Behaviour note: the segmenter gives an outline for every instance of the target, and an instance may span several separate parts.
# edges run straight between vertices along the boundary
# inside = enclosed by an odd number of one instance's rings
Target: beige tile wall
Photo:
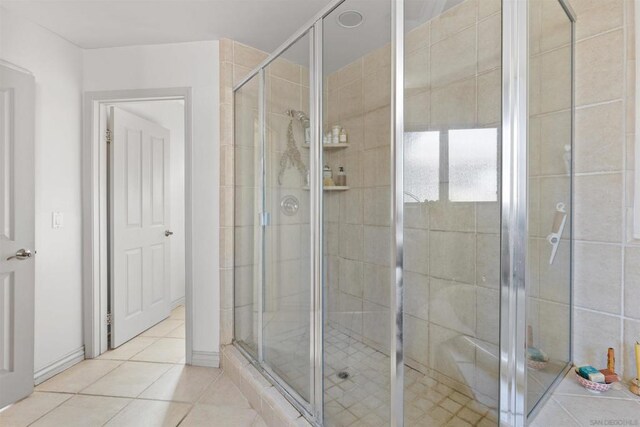
[[[575,229],[574,290],[575,299],[574,358],[576,362],[605,366],[607,347],[615,347],[619,370],[627,380],[635,375],[635,365],[632,361],[632,343],[640,338],[640,269],[640,242],[632,240],[630,224],[633,203],[634,137],[635,57],[633,0],[570,0],[578,16],[577,26],[576,62],[575,197]]]

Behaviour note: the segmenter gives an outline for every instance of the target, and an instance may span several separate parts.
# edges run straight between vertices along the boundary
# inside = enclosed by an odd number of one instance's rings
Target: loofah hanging
[[[301,154],[297,146],[293,132],[293,117],[289,123],[287,133],[287,147],[280,160],[280,167],[278,175],[278,184],[282,186],[282,178],[289,165],[296,168],[302,174],[304,185],[308,185],[308,169],[302,160]]]

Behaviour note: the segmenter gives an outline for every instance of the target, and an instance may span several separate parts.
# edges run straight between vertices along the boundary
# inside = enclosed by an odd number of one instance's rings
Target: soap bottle
[[[342,143],[347,143],[348,141],[348,137],[345,129],[343,128],[342,128],[339,135],[339,142]]]
[[[340,166],[336,178],[336,185],[339,186],[346,186],[347,184],[347,178],[346,174],[344,170],[344,167]]]
[[[323,169],[323,185],[326,186],[333,186],[335,185],[333,180],[332,177],[333,174],[331,169],[329,165],[325,165]]]

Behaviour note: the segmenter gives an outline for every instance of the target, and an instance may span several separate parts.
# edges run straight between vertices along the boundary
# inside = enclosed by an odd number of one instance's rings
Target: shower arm
[[[285,114],[300,121],[305,129],[310,127],[310,120],[308,116],[302,111],[290,109],[285,111]]]

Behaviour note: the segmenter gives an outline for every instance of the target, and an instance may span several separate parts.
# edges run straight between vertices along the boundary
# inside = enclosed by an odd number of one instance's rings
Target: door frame
[[[108,350],[107,327],[108,251],[108,218],[106,122],[101,120],[102,112],[108,103],[129,102],[175,100],[184,100],[185,158],[185,322],[186,364],[192,364],[193,342],[193,269],[192,256],[193,250],[192,227],[192,140],[193,130],[192,111],[192,87],[173,87],[167,88],[84,92],[83,99],[83,148],[82,152],[83,260],[83,336],[86,358],[94,358]]]

